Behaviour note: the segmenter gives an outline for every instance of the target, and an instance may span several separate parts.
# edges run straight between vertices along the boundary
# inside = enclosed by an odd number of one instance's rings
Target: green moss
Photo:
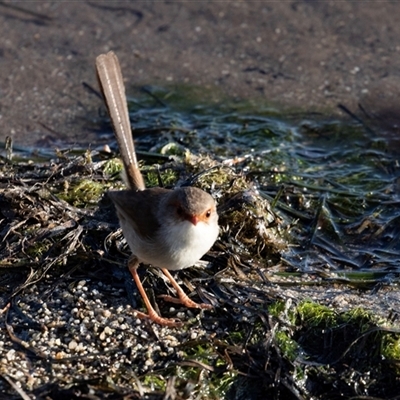
[[[187,388],[188,384],[193,388],[191,392],[191,397],[201,400],[216,399],[221,399],[225,398],[226,394],[234,382],[237,375],[236,371],[226,371],[222,373],[214,372],[204,369],[201,367],[184,367],[178,366],[175,373],[179,378],[177,384],[178,389],[181,388]]]
[[[94,181],[90,179],[84,179],[74,184],[73,183],[72,187],[67,186],[64,191],[64,192],[57,195],[61,198],[74,206],[83,208],[92,205],[96,205],[99,201],[101,196],[107,188],[104,184]]]
[[[287,304],[283,301],[278,301],[267,307],[270,314],[278,318],[282,319],[284,311],[289,317],[290,323],[297,326],[301,326],[304,328],[332,328],[341,326],[344,324],[357,326],[361,333],[375,326],[379,325],[379,321],[369,310],[359,307],[350,310],[342,313],[338,313],[333,309],[323,305],[308,300],[302,302],[296,306],[293,305],[290,309],[287,309]]]
[[[230,332],[228,338],[229,338],[229,342],[235,345],[240,345],[243,341],[246,335],[245,334],[244,330],[234,330]]]
[[[123,169],[123,165],[121,160],[117,158],[112,158],[114,159],[107,160],[104,165],[103,168],[103,173],[109,176],[114,176],[121,173]]]
[[[162,147],[159,152],[163,155],[175,156],[184,157],[188,151],[185,147],[173,142],[170,142]]]
[[[309,327],[314,327],[325,328],[337,326],[338,322],[338,315],[336,311],[326,306],[315,303],[311,301],[304,301],[299,304],[296,310],[297,312],[298,324],[305,325]]]
[[[166,169],[161,172],[161,171],[154,170],[154,168],[146,170],[144,167],[143,171],[146,187],[155,187],[160,186],[160,184],[164,187],[173,187],[175,186],[179,176],[177,172],[171,169]]]
[[[226,344],[222,342],[216,344],[211,341],[203,342],[187,342],[182,347],[182,362],[176,368],[175,374],[179,377],[181,387],[186,386],[187,382],[192,382],[193,386],[193,391],[192,395],[196,394],[196,398],[203,399],[218,399],[225,398],[225,395],[234,381],[237,372],[228,368],[227,362],[226,358],[222,356]],[[204,367],[208,365],[210,369]]]
[[[292,339],[288,333],[284,331],[279,331],[275,333],[275,338],[279,347],[285,358],[290,359],[288,360],[292,362],[297,358],[299,350],[299,346],[296,341]]]
[[[152,391],[164,391],[166,386],[166,380],[162,375],[153,373],[155,374],[149,374],[145,375],[142,379],[142,385],[146,387],[151,388]]]
[[[356,324],[360,327],[360,331],[363,332],[378,322],[377,319],[370,311],[363,308],[357,307],[346,312],[340,315],[340,320],[346,323]]]
[[[178,394],[183,398],[190,394],[191,398],[196,398],[200,400],[216,399],[221,399],[225,398],[226,394],[234,382],[237,375],[236,371],[226,370],[220,373],[211,371],[203,368],[200,364],[197,367],[193,362],[193,366],[186,366],[185,360],[174,367],[170,367],[166,370],[155,373],[150,373],[144,376],[141,380],[142,385],[149,388],[153,391],[164,391],[166,387],[167,381],[169,376],[176,376],[175,387]],[[216,365],[209,367],[218,370],[220,366]]]
[[[400,335],[398,334],[389,334],[385,333],[382,340],[381,352],[382,356],[391,361],[400,362]],[[400,367],[396,368],[400,371]]]
[[[279,317],[284,311],[286,306],[284,305],[287,304],[283,301],[276,301],[268,306],[268,310],[271,315],[277,317]]]

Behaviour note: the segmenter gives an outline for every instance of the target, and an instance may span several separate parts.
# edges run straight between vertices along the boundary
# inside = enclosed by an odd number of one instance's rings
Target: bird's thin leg
[[[174,302],[178,302],[189,308],[198,308],[209,309],[213,308],[211,305],[203,303],[197,303],[191,300],[186,294],[170,273],[167,269],[163,268],[161,269],[164,274],[170,281],[172,285],[176,291],[179,298],[179,300],[177,299],[172,298],[169,296],[160,296],[162,297],[166,300]]]
[[[139,263],[136,257],[131,257],[128,262],[128,267],[131,274],[144,301],[148,314],[144,314],[140,312],[138,314],[139,317],[144,318],[148,318],[158,324],[167,326],[174,327],[182,325],[180,321],[164,318],[157,314],[150,302],[150,301],[143,287],[139,277],[137,273],[137,269],[139,265]]]

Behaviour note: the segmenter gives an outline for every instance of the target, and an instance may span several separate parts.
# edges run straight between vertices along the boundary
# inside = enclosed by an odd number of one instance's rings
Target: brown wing
[[[160,188],[150,188],[142,191],[129,190],[113,191],[108,192],[108,195],[113,202],[117,210],[119,218],[122,218],[129,221],[138,233],[144,237],[148,237],[153,236],[155,231],[159,229],[160,226],[156,216],[155,211],[159,208],[159,204],[162,197],[171,190]]]

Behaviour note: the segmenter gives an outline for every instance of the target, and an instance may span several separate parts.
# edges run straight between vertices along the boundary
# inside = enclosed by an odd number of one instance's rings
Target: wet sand
[[[281,110],[321,111],[329,115],[344,115],[336,105],[341,103],[357,114],[359,102],[371,114],[378,116],[390,128],[396,128],[399,120],[400,64],[400,4],[396,2],[310,2],[166,2],[87,2],[14,2],[0,3],[0,141],[10,134],[17,145],[55,146],[64,143],[96,144],[96,135],[87,128],[97,118],[102,102],[83,83],[98,89],[94,68],[95,56],[113,49],[121,60],[128,93],[143,85],[184,83],[203,87],[234,98],[266,101]]]

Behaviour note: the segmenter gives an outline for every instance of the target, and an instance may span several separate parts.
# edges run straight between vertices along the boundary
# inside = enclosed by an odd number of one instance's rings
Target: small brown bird
[[[129,118],[124,85],[121,71],[117,56],[112,52],[96,57],[96,65],[99,82],[110,116],[123,161],[128,189],[120,191],[110,191],[108,194],[114,203],[125,238],[132,252],[132,256],[127,264],[143,299],[149,315],[140,313],[161,325],[176,326],[179,322],[159,316],[151,304],[137,274],[139,263],[150,264],[161,269],[176,290],[180,303],[188,307],[197,308],[211,308],[210,305],[196,303],[190,299],[168,271],[178,270],[192,266],[196,262],[212,247],[219,233],[216,205],[212,196],[200,189],[192,187],[183,187],[172,190],[158,187],[146,189],[142,175],[139,169],[134,146]]]

